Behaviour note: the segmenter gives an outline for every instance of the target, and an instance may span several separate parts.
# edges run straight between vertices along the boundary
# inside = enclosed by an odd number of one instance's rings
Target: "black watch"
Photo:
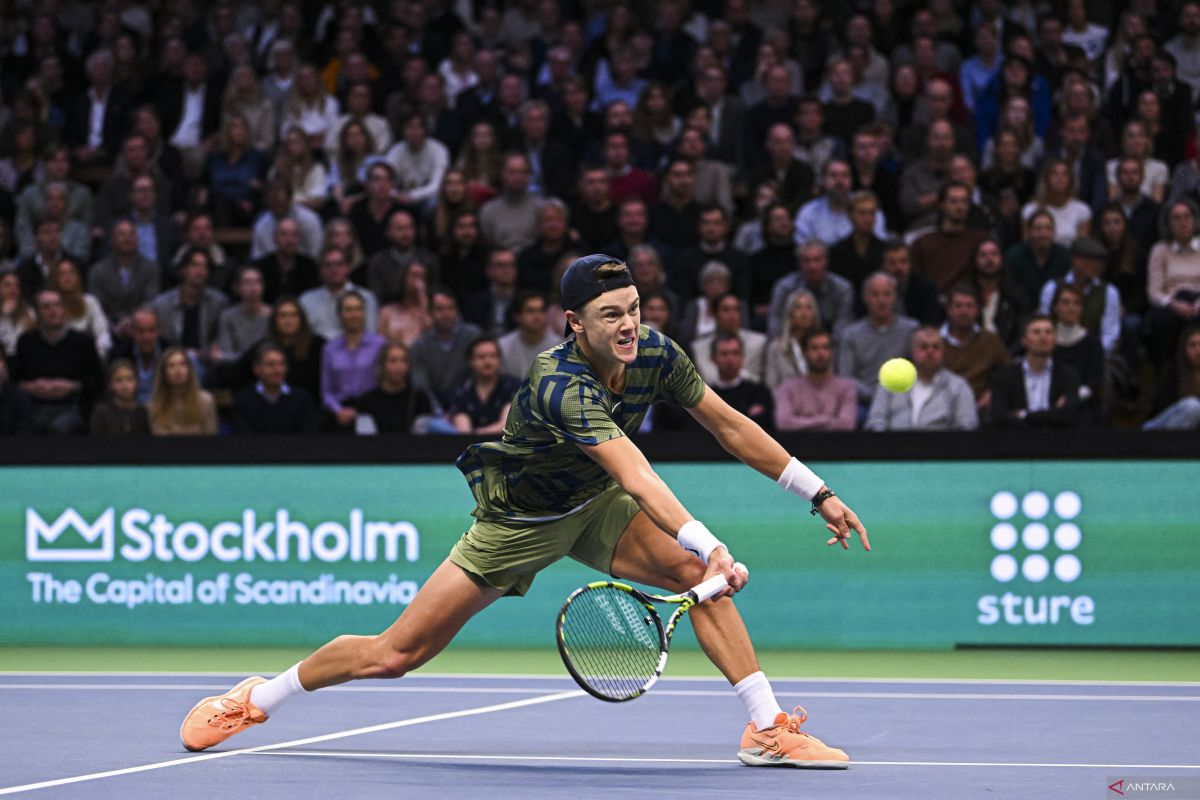
[[[825,488],[817,493],[812,500],[812,507],[810,511],[810,515],[817,515],[821,504],[828,499],[836,496],[835,492],[829,488]]]

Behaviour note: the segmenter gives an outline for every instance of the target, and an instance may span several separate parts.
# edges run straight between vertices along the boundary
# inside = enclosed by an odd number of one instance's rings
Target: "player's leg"
[[[702,581],[706,567],[698,558],[681,548],[675,540],[656,526],[645,513],[639,512],[629,523],[615,549],[610,570],[615,576],[658,587],[674,593],[686,591]],[[707,602],[694,607],[688,615],[702,649],[713,663],[732,684],[737,684],[748,676],[760,670],[749,634],[735,605],[729,598],[714,602]]]
[[[801,708],[794,715],[783,712],[766,677],[760,669],[748,632],[732,600],[724,598],[695,606],[688,614],[703,651],[731,683],[751,718],[743,733],[738,757],[743,763],[753,766],[788,766],[804,768],[845,768],[850,760],[843,750],[831,747],[799,729],[807,715]],[[638,512],[629,522],[614,549],[610,571],[613,575],[679,593],[693,587],[703,579],[706,569],[699,559],[679,546],[677,541],[657,527],[644,512]]]
[[[299,664],[300,684],[309,691],[362,678],[397,678],[426,663],[444,649],[470,618],[504,594],[503,590],[479,585],[447,558],[422,586],[408,607],[387,630],[376,636],[341,635],[322,647]]]
[[[202,750],[220,743],[249,726],[265,721],[276,709],[298,694],[360,678],[381,678],[398,677],[427,662],[443,649],[471,617],[504,594],[504,590],[480,585],[470,578],[463,569],[447,559],[436,569],[398,619],[384,632],[375,636],[340,636],[316,651],[306,659],[270,681],[255,677],[247,679],[226,694],[202,699],[186,716],[181,727],[181,739],[188,750]]]

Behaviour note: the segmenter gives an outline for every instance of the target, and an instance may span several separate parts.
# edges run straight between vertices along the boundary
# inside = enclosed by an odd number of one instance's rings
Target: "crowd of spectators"
[[[656,0],[304,0],[17,0],[0,15],[0,433],[140,435],[337,431],[496,434],[511,399],[536,354],[564,339],[557,279],[573,258],[598,251],[628,262],[641,298],[643,321],[681,342],[713,389],[765,427],[783,431],[1091,427],[1197,428],[1200,412],[1200,2],[1000,0]],[[878,366],[892,357],[911,357],[919,375],[912,391],[893,395],[877,385]],[[645,429],[688,429],[688,415],[655,408]]]

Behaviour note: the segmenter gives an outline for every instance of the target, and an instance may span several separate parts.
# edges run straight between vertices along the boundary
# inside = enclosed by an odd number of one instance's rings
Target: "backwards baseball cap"
[[[560,285],[561,306],[565,310],[579,311],[586,303],[605,292],[634,285],[632,276],[627,266],[617,258],[603,254],[592,254],[575,260],[563,274]],[[563,334],[568,337],[572,331],[568,323]]]

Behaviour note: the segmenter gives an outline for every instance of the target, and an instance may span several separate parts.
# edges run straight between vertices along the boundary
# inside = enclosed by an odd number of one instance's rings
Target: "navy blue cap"
[[[627,267],[620,259],[604,254],[592,254],[575,260],[563,274],[560,285],[561,306],[565,310],[579,311],[586,303],[605,292],[634,285],[634,281]],[[619,265],[624,271],[601,278],[596,275],[598,268],[612,264]],[[569,323],[565,328],[564,335],[570,335],[571,331]]]

